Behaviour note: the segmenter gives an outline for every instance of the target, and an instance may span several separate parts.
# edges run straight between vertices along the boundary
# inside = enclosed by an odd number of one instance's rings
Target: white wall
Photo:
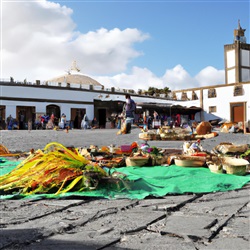
[[[203,89],[203,107],[204,111],[209,112],[209,107],[214,106],[216,106],[217,111],[212,113],[213,114],[222,118],[223,119],[229,120],[231,119],[230,114],[230,103],[241,102],[245,102],[247,103],[246,108],[246,120],[250,120],[250,84],[244,84],[243,86],[244,92],[242,96],[234,96],[234,86],[225,85],[221,87],[215,87],[217,96],[213,98],[208,98],[208,87],[207,89]],[[198,100],[187,101],[183,102],[179,102],[177,101],[178,104],[185,106],[193,106],[200,107],[200,95],[200,90],[196,90],[197,97],[199,98]],[[187,90],[184,91],[187,92],[188,97],[191,99],[192,90]],[[179,93],[176,93],[177,99],[181,99],[181,92],[177,92]]]
[[[74,90],[62,90],[46,88],[46,89],[41,88],[12,86],[1,86],[1,93],[2,97],[18,97],[44,99],[48,100],[53,99],[84,102],[82,101],[88,101],[93,103],[94,99],[99,96],[99,92],[86,92]],[[240,96],[234,96],[234,86],[224,85],[216,88],[217,98],[208,98],[208,89],[203,89],[203,107],[206,112],[209,112],[209,106],[217,106],[217,112],[212,113],[224,119],[230,120],[230,103],[237,102],[247,102],[246,120],[250,120],[250,84],[243,84],[244,91],[244,95]],[[26,102],[1,100],[1,105],[6,106],[6,117],[10,114],[14,117],[16,113],[16,106],[35,106],[37,112],[41,112],[46,113],[46,106],[53,104],[58,106],[61,108],[61,112],[66,114],[67,118],[70,119],[71,112],[71,108],[87,109],[86,110],[89,119],[93,119],[94,115],[94,104],[89,104],[46,102]],[[199,100],[189,101],[180,101],[182,102],[167,101],[168,102],[173,104],[179,104],[185,106],[195,106],[200,107],[200,89],[196,90],[195,91]],[[140,102],[157,102],[157,99],[146,97],[148,98],[136,97],[134,98]],[[119,94],[115,94],[116,100],[119,96],[120,100],[124,100],[124,93]],[[186,90],[188,98],[192,99],[192,90]],[[158,103],[167,103],[166,100],[158,99]],[[177,99],[181,99],[181,93],[177,93]],[[111,98],[114,95],[110,94]]]
[[[235,67],[235,50],[229,50],[231,51],[227,51],[227,58],[226,67],[228,68]]]
[[[231,69],[227,71],[227,80],[228,78],[227,82],[228,84],[233,83],[237,82],[236,81],[236,72],[234,67],[233,69]]]
[[[98,93],[94,92],[86,92],[74,90],[61,89],[39,88],[35,87],[13,86],[1,86],[1,97],[22,98],[32,98],[41,100],[46,99],[74,101],[85,102],[83,101],[89,102],[93,102]],[[70,119],[71,113],[71,108],[86,109],[87,115],[91,120],[94,116],[94,104],[78,104],[55,102],[39,102],[13,101],[1,100],[1,105],[6,106],[6,118],[10,113],[14,118],[16,115],[16,106],[34,106],[36,111],[36,112],[40,112],[46,114],[46,106],[51,105],[56,105],[60,107],[62,113],[66,114],[67,119]]]
[[[23,97],[35,98],[40,99],[49,99],[68,100],[72,100],[77,101],[75,100],[82,101],[93,101],[93,96],[97,94],[96,93],[90,92],[86,92],[74,90],[61,89],[43,88],[15,86],[2,86],[1,88],[1,92],[2,96],[9,96],[18,98]]]

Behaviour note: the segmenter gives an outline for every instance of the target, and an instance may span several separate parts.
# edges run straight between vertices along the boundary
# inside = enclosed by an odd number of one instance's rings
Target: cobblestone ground
[[[167,195],[161,198],[149,197],[143,200],[134,200],[122,199],[114,200],[83,198],[30,200],[0,200],[0,249],[34,249],[38,250],[49,249],[162,249],[182,249],[205,250],[209,249],[230,250],[246,250],[250,249],[249,239],[250,225],[249,217],[250,213],[250,184],[239,190],[204,194]],[[43,148],[49,142],[56,141],[68,146],[82,147],[92,144],[96,145],[127,144],[136,141],[143,143],[138,138],[139,129],[133,128],[131,134],[116,136],[117,129],[103,130],[73,130],[68,133],[61,131],[1,131],[0,136],[0,143],[6,146],[11,151],[27,151],[31,149]],[[203,148],[209,150],[221,142],[232,142],[236,144],[250,143],[250,135],[236,134],[220,134],[218,137],[202,141]],[[183,142],[172,142],[150,141],[149,145],[167,148],[181,148]]]
[[[33,130],[29,131],[25,130],[21,131],[17,130],[10,131],[6,130],[0,130],[0,143],[6,146],[11,151],[28,151],[32,148],[37,149],[42,149],[48,143],[53,141],[61,143],[66,146],[84,147],[92,144],[100,146],[103,145],[109,145],[114,144],[118,146],[124,144],[129,144],[136,140],[139,144],[145,141],[140,140],[138,135],[141,131],[137,127],[132,127],[131,133],[124,135],[117,135],[118,129],[107,129],[85,130],[69,130],[68,134],[64,131],[44,130]],[[219,133],[219,136],[209,139],[203,140],[202,145],[204,149],[210,151],[215,146],[222,142],[231,142],[237,144],[250,144],[250,134],[245,134]],[[182,148],[183,141],[149,141],[149,145],[165,148]]]

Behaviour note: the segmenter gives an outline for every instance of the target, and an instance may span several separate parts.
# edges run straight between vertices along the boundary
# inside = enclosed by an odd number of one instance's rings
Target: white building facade
[[[223,119],[233,122],[243,122],[245,128],[249,133],[250,125],[250,44],[246,44],[245,29],[241,28],[239,21],[238,24],[238,28],[234,30],[234,43],[232,44],[224,45],[225,75],[225,84],[198,88],[179,90],[174,92],[175,98],[177,100],[182,100],[188,103],[191,99],[195,106],[196,105],[202,108],[205,112],[213,114]]]
[[[79,128],[80,120],[86,113],[90,120],[96,117],[104,124],[111,113],[115,111],[120,112],[122,108],[122,104],[125,100],[124,95],[129,92],[125,90],[106,89],[99,83],[90,77],[82,75],[74,62],[69,74],[58,77],[41,84],[40,81],[33,83],[17,83],[12,79],[8,82],[0,82],[0,126],[3,130],[3,123],[10,114],[17,119],[20,113],[25,114],[25,122],[36,119],[36,114],[45,114],[49,115],[53,112],[58,119],[63,112],[68,120],[76,122],[74,127]],[[179,105],[187,107],[196,107],[215,115],[223,119],[234,122],[243,122],[248,132],[250,127],[250,44],[246,44],[245,31],[238,23],[238,29],[234,30],[234,44],[224,45],[225,71],[225,84],[198,88],[194,88],[178,90],[171,93],[171,98],[159,98],[131,93],[133,97],[139,105],[150,104],[167,109],[171,112],[171,107]]]
[[[183,100],[186,105],[191,101],[194,106],[201,107],[205,112],[214,114],[222,119],[234,122],[241,122],[248,123],[250,120],[250,82],[240,83],[235,84],[219,85],[200,88],[188,89],[175,91],[176,100]]]

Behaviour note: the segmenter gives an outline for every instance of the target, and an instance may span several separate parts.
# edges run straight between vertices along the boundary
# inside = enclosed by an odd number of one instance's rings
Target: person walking
[[[122,113],[125,113],[125,119],[126,129],[126,133],[130,133],[131,131],[131,125],[132,125],[134,121],[136,108],[136,104],[129,94],[125,94],[126,102],[124,106],[124,112]]]

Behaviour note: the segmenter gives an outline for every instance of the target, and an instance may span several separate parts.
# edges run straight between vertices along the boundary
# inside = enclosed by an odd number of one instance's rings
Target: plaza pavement
[[[67,250],[82,249],[138,249],[209,250],[246,250],[250,249],[249,237],[250,227],[249,217],[250,213],[250,184],[239,190],[202,194],[168,195],[160,198],[150,197],[143,200],[116,199],[112,200],[93,198],[79,198],[73,197],[65,199],[21,200],[0,200],[0,249],[32,249],[36,250],[53,249]],[[6,146],[11,151],[28,151],[32,148],[37,149],[42,148],[51,141],[59,142],[67,146],[81,147],[91,145],[129,144],[135,141],[142,143],[138,138],[139,129],[133,128],[131,134],[116,136],[117,129],[91,130],[70,130],[68,134],[63,131],[0,131],[0,143]],[[232,142],[236,144],[250,143],[250,135],[236,134],[220,134],[218,137],[202,141],[203,149],[210,150],[221,142]],[[181,148],[184,142],[149,141],[150,145],[165,148]]]

